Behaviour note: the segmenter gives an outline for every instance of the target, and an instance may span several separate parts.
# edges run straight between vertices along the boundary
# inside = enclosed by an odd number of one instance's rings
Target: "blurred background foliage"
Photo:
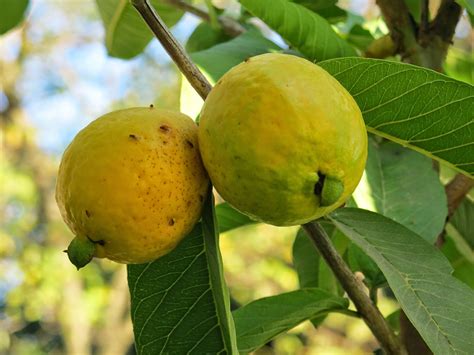
[[[104,30],[95,1],[90,0],[32,0],[28,6],[26,20],[0,37],[0,108],[1,120],[0,195],[0,354],[134,354],[125,266],[102,260],[96,260],[78,273],[62,252],[73,236],[62,221],[54,199],[55,175],[62,152],[75,134],[93,119],[109,111],[120,108],[153,104],[157,106],[197,114],[201,103],[182,80],[181,76],[157,41],[152,41],[143,54],[128,61],[109,57],[104,46]],[[298,279],[293,267],[291,249],[298,228],[278,228],[260,224],[248,226],[225,234],[221,240],[226,276],[233,297],[240,303],[298,288]],[[317,330],[308,322],[279,337],[258,353],[297,354],[369,354],[376,344],[368,329],[361,320],[332,313]],[[362,47],[367,45],[367,38],[376,37],[387,32],[374,1],[366,0],[339,1],[339,6],[348,11],[348,18],[333,18],[334,25],[349,34],[351,42]],[[445,65],[446,73],[458,79],[473,83],[473,32],[464,14]],[[173,32],[184,45],[201,21],[187,13],[173,28]],[[238,2],[231,0],[214,0],[214,5],[231,16],[239,15]],[[396,302],[381,294],[379,303],[383,313],[387,315],[397,310]],[[284,41],[258,21],[254,23],[267,36],[281,45]],[[221,32],[210,43],[227,39]],[[190,51],[201,50],[192,42],[187,46]],[[445,183],[450,175],[448,170],[443,176]],[[204,1],[193,1],[198,6],[204,6]],[[10,0],[0,0],[1,8]],[[456,252],[447,252],[452,258],[456,258]]]

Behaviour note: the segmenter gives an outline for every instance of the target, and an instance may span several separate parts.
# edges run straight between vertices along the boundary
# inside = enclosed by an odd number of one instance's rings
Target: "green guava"
[[[354,99],[337,80],[320,67],[304,59],[290,55],[272,53],[253,57],[233,68],[220,79],[207,97],[201,114],[198,138],[203,162],[216,189],[222,197],[238,210],[259,221],[281,226],[302,224],[325,215],[343,204],[355,189],[363,173],[367,156],[367,133],[361,113]]]

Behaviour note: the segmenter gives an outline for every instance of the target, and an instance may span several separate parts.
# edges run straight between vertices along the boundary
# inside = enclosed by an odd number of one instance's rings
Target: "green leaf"
[[[225,42],[232,38],[224,32],[221,28],[215,28],[207,22],[201,22],[195,29],[188,39],[185,48],[187,53],[191,53],[201,51],[209,48],[220,43]]]
[[[347,12],[336,5],[337,0],[289,0],[291,1],[305,7],[310,10],[316,13],[331,23],[335,23],[343,21],[347,18]]]
[[[302,228],[300,228],[295,239],[293,246],[293,263],[299,279],[300,288],[317,287],[337,295],[343,295],[343,291],[333,273],[325,261],[320,255],[315,247]],[[322,221],[321,224],[331,239],[334,245],[340,254],[344,254],[350,241],[328,221]]]
[[[466,241],[472,250],[474,250],[474,202],[469,199],[470,198],[465,198],[461,204],[459,205],[451,219],[448,226],[454,229],[457,234]]]
[[[423,3],[419,0],[405,0],[407,6],[410,13],[416,22],[418,23],[420,22],[421,12],[421,3]]]
[[[370,44],[374,41],[374,38],[370,31],[369,31],[358,24],[355,24],[351,29],[348,34],[346,40],[358,48],[364,51],[365,51]]]
[[[344,85],[357,102],[363,114],[368,131],[387,138],[450,165],[457,170],[469,174],[474,174],[474,136],[472,132],[474,125],[473,115],[474,109],[474,86],[457,81],[437,72],[412,65],[373,59],[353,58],[341,58],[318,63]]]
[[[337,0],[289,0],[295,3],[296,3],[316,12],[319,10],[328,8],[333,6],[337,4]]]
[[[450,354],[471,353],[474,348],[474,291],[451,275],[452,269],[448,261],[439,250],[419,236],[405,227],[379,214],[359,209],[344,208],[339,209],[328,216],[337,227],[375,261],[384,274],[393,292],[407,316],[434,353],[443,355]]]
[[[249,224],[253,224],[258,223],[247,216],[241,213],[233,208],[227,203],[222,203],[216,206],[216,214],[220,233],[224,233],[224,232],[244,226]]]
[[[319,279],[319,269],[321,258],[310,239],[307,236],[304,230],[300,228],[294,241],[292,250],[293,256],[293,264],[298,276],[300,288],[317,287]]]
[[[16,26],[21,23],[24,18],[26,10],[29,4],[29,0],[2,0],[1,6],[0,17],[0,35],[5,33]]]
[[[454,269],[453,276],[457,278],[465,283],[474,289],[474,252],[470,251],[470,256],[465,256],[464,252],[460,252],[457,244],[454,239],[450,235],[446,235],[441,249],[443,253],[448,259]]]
[[[237,334],[239,352],[244,353],[254,351],[276,336],[293,328],[297,325],[306,320],[321,316],[336,310],[343,310],[347,308],[349,304],[347,299],[335,296],[323,290],[315,288],[308,288],[260,299],[250,303],[234,311],[233,313]]]
[[[190,234],[170,253],[151,263],[139,265],[128,265],[128,279],[131,297],[131,307],[137,354],[180,353],[216,353],[223,352],[236,353],[235,331],[230,313],[229,296],[222,275],[222,264],[218,246],[217,228],[213,211],[212,195],[206,203],[202,223],[198,223]]]
[[[474,15],[474,0],[457,0],[455,1],[467,10],[469,14]]]
[[[391,142],[384,142],[378,143],[373,139],[369,139],[369,153],[364,176],[353,195],[359,207],[377,212],[402,224],[420,235],[430,243],[434,243],[439,233],[443,230],[447,213],[447,205],[446,194],[437,174],[432,167],[432,160],[414,151],[406,149]]]
[[[348,248],[347,253],[347,260],[351,270],[356,271],[361,271],[364,275],[364,282],[369,289],[375,288],[379,288],[386,284],[386,280],[383,274],[375,262],[363,251],[355,244],[351,243]]]
[[[274,51],[280,51],[281,48],[261,35],[256,29],[251,29],[232,40],[212,47],[206,50],[190,54],[193,61],[215,81],[216,81],[226,72],[231,68],[248,58],[256,55]]]
[[[96,0],[97,4],[105,29],[105,42],[107,50],[110,56],[128,59],[140,54],[146,47],[153,37],[153,34],[129,0]],[[151,4],[169,28],[172,26],[182,17],[183,12],[161,0],[151,0]]]
[[[331,58],[356,55],[356,51],[344,40],[336,34],[329,23],[323,18],[317,14],[303,6],[284,0],[240,0],[241,4],[254,15],[260,18],[309,59],[313,61],[319,61]]]

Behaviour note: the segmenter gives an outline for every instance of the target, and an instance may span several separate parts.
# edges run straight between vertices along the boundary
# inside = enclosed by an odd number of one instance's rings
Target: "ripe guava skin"
[[[271,53],[253,57],[233,68],[220,79],[207,97],[200,116],[199,141],[201,156],[213,184],[221,196],[237,209],[256,220],[279,226],[303,224],[327,214],[344,203],[356,187],[362,175],[367,157],[367,133],[361,113],[355,101],[335,78],[318,66],[304,59],[290,55]],[[321,179],[342,183],[340,196],[328,206],[321,206]],[[317,184],[320,180],[319,192]]]
[[[189,232],[200,218],[206,194],[209,187],[209,178],[202,164],[198,146],[197,126],[192,119],[182,113],[150,107],[140,107],[111,112],[93,121],[76,136],[64,153],[58,173],[56,189],[56,200],[63,218],[76,237],[68,249],[68,256],[78,268],[90,261],[90,247],[93,242],[93,256],[129,264],[150,262],[174,249],[181,239]]]

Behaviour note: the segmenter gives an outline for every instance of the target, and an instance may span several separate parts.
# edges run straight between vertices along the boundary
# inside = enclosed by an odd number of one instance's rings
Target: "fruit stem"
[[[96,250],[96,245],[93,241],[86,237],[81,236],[77,236],[70,243],[66,252],[71,263],[76,266],[77,270],[78,270],[88,264],[92,259]]]

